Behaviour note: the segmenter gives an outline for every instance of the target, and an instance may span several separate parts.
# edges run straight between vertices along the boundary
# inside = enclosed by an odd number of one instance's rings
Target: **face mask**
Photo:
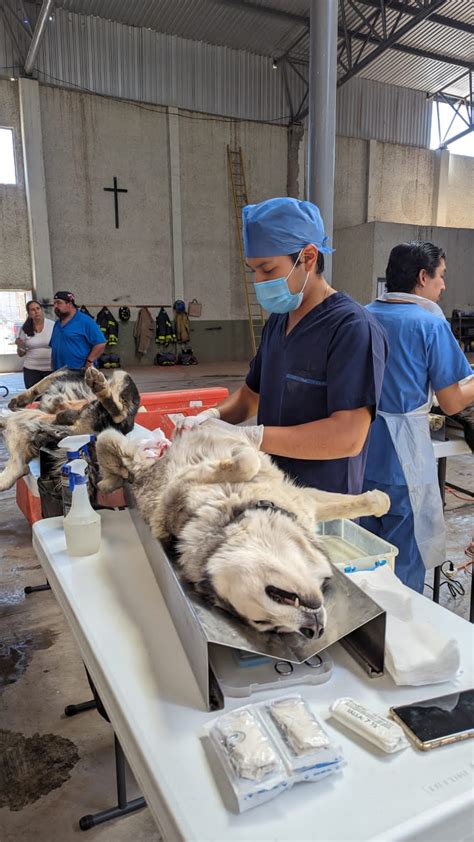
[[[303,287],[299,293],[291,293],[287,282],[294,269],[297,264],[295,263],[288,276],[269,281],[254,283],[257,300],[261,307],[268,312],[280,314],[288,313],[299,308],[302,302],[304,290],[309,277],[308,271]]]

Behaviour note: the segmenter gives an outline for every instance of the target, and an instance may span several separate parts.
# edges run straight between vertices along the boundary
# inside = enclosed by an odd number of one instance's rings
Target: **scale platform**
[[[181,579],[178,569],[174,566],[161,542],[155,538],[139,512],[131,485],[125,485],[125,496],[136,528],[199,686],[206,708],[210,710],[221,709],[224,705],[224,692],[216,677],[211,656],[211,647],[223,647],[243,653],[249,653],[300,666],[339,641],[371,678],[383,675],[386,616],[384,611],[352,582],[350,578],[333,566],[333,576],[325,593],[325,605],[327,613],[327,626],[321,638],[310,640],[299,634],[275,634],[258,632],[237,618],[205,601],[190,585]]]

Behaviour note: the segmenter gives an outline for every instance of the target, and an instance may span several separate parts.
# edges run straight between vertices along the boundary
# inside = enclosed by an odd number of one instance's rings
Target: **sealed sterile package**
[[[295,782],[317,780],[326,775],[339,770],[345,764],[340,747],[333,745],[321,724],[299,694],[260,704],[259,709],[272,734],[280,745],[287,767],[291,770]]]
[[[292,785],[279,751],[261,718],[251,707],[247,706],[220,716],[205,728],[215,754],[235,794],[240,812],[272,798]]]
[[[340,698],[331,705],[330,710],[334,718],[387,753],[392,753],[408,747],[408,741],[399,725],[385,717],[370,710],[360,703],[350,698]]]
[[[301,756],[307,755],[319,749],[329,747],[330,741],[327,735],[300,695],[274,700],[266,707],[284,740],[296,755]]]

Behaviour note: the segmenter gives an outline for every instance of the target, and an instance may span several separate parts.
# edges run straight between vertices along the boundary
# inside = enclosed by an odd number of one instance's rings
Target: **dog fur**
[[[355,518],[364,515],[383,516],[390,507],[389,497],[377,490],[356,496],[328,493],[297,486],[245,436],[245,429],[211,420],[175,438],[172,445],[159,460],[150,459],[141,447],[113,430],[107,430],[98,437],[97,454],[102,478],[98,488],[110,492],[130,480],[141,513],[155,537],[163,541],[177,538],[178,565],[185,579],[213,604],[238,616],[259,631],[298,632],[309,638],[323,634],[326,618],[323,595],[324,586],[331,576],[331,567],[315,533],[315,522],[344,517]]]
[[[131,377],[125,371],[115,371],[109,379],[100,371],[92,367],[84,370],[61,369],[44,378],[31,388],[19,394],[10,401],[9,408],[14,412],[8,416],[0,417],[0,426],[9,458],[4,470],[0,475],[0,492],[11,488],[18,478],[28,473],[28,463],[38,454],[41,447],[54,447],[64,436],[80,434],[99,433],[110,426],[124,434],[132,429],[140,401],[138,390]],[[20,409],[39,400],[39,409]],[[64,459],[58,451],[58,471]]]

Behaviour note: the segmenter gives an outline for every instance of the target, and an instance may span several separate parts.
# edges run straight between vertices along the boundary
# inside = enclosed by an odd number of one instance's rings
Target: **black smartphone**
[[[454,742],[474,737],[474,689],[451,694],[397,707],[390,708],[391,717],[403,728],[407,735],[420,750],[427,750]]]

